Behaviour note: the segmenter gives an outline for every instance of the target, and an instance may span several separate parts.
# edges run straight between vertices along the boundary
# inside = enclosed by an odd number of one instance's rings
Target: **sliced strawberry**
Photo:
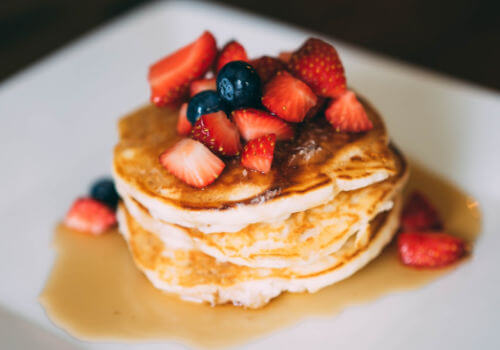
[[[316,105],[312,108],[311,108],[307,114],[304,119],[305,120],[313,118],[320,113],[324,112],[324,108],[326,105],[327,98],[318,97],[318,101]]]
[[[274,116],[264,111],[251,108],[246,109],[241,109],[232,112],[232,118],[239,130],[242,137],[247,141],[269,134],[273,134],[276,136],[276,140],[288,140],[293,138],[294,134],[293,128],[286,122],[280,118]]]
[[[243,61],[248,62],[248,57],[246,52],[243,46],[238,42],[233,40],[227,43],[223,48],[220,53],[216,63],[216,73],[226,64],[233,61]]]
[[[310,38],[295,52],[292,55],[288,64],[290,72],[300,79],[307,83],[316,94],[320,96],[334,98],[346,91],[346,79],[344,73],[344,69],[336,50],[332,45],[316,38]]]
[[[184,182],[194,187],[202,188],[212,183],[221,173],[225,166],[224,162],[211,152],[208,148],[198,141],[187,138],[181,140],[176,144],[162,153],[159,159],[160,163],[172,174]]]
[[[214,113],[204,115],[198,119],[190,135],[196,140],[200,141],[216,153],[225,156],[231,156],[238,155],[241,150],[240,136],[237,128],[227,117],[223,111],[219,111]]]
[[[448,265],[456,261],[466,253],[466,246],[463,240],[444,233],[436,232],[406,232],[400,234],[398,238],[398,248],[401,261],[406,265],[425,268],[434,268]]]
[[[279,59],[268,56],[263,56],[259,58],[250,61],[251,66],[256,70],[263,84],[270,80],[278,71],[286,70],[287,68],[286,64]]]
[[[151,102],[158,106],[170,105],[179,103],[183,98],[187,96],[189,85],[192,81],[201,77],[205,74],[212,64],[217,53],[216,42],[211,32],[205,31],[197,40],[192,43],[165,57],[151,66],[149,70],[148,78],[151,88]]]
[[[425,196],[419,192],[413,192],[407,201],[402,213],[402,220],[401,225],[403,231],[410,231],[437,230],[442,229],[442,222],[435,208]]]
[[[215,78],[212,78],[208,79],[201,79],[193,81],[190,86],[190,95],[191,97],[202,91],[211,90],[215,91],[216,89],[216,80]]]
[[[305,117],[309,110],[317,104],[317,97],[306,84],[285,71],[277,72],[275,77],[265,85],[262,100],[263,105],[270,111],[281,118],[290,122],[301,122]]]
[[[287,63],[290,61],[292,54],[292,52],[288,51],[283,51],[279,53],[278,57],[282,62]]]
[[[241,164],[246,168],[259,171],[263,173],[266,173],[270,171],[274,154],[274,150],[276,141],[276,137],[273,133],[268,135],[264,135],[250,141],[245,145],[241,159]]]
[[[182,136],[186,136],[190,133],[192,128],[192,124],[188,121],[187,116],[187,111],[188,103],[183,103],[179,109],[179,113],[177,125],[177,133]]]
[[[347,91],[336,99],[331,101],[326,110],[325,115],[327,119],[338,132],[362,132],[367,131],[373,128],[373,125],[361,103],[357,99],[355,94],[351,91]]]
[[[114,211],[105,204],[92,198],[79,198],[73,203],[64,220],[64,224],[68,227],[76,231],[85,232],[96,235],[100,235],[108,230],[116,224],[116,216]]]

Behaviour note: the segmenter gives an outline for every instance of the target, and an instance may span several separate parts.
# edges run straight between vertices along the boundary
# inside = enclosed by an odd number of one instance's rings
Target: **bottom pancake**
[[[253,268],[220,261],[197,250],[174,249],[166,246],[160,238],[140,226],[127,211],[124,206],[120,205],[118,216],[120,230],[127,241],[136,265],[142,270],[155,287],[164,291],[178,294],[184,299],[199,302],[207,302],[213,305],[228,303],[253,308],[261,307],[283,292],[313,292],[344,279],[356,272],[377,256],[390,241],[398,228],[401,208],[401,199],[398,195],[392,210],[380,214],[370,222],[367,243],[361,247],[354,244],[354,237],[348,240],[342,248],[330,256],[322,265],[325,269],[311,273],[310,268],[301,271],[284,268]]]

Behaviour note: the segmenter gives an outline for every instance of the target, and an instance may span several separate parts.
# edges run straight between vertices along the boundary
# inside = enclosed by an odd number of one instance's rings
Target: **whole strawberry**
[[[346,89],[346,79],[344,73],[344,69],[337,52],[333,46],[317,38],[310,38],[295,52],[292,54],[288,63],[289,71],[297,77],[308,84],[316,95],[334,98],[342,94]]]

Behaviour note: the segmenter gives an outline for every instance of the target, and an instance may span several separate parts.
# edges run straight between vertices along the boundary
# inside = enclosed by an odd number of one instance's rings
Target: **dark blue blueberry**
[[[241,61],[234,61],[225,65],[219,72],[216,79],[217,92],[226,105],[232,110],[245,107],[256,107],[260,105],[261,91],[261,84],[260,77],[252,66],[245,62]]]
[[[116,209],[118,203],[119,197],[114,184],[113,180],[107,178],[103,178],[94,183],[90,189],[90,193],[91,197],[107,205],[113,209]]]
[[[203,91],[193,96],[189,102],[187,112],[187,117],[190,122],[193,126],[196,122],[202,115],[216,112],[223,109],[223,103],[215,91],[206,90],[208,91]]]

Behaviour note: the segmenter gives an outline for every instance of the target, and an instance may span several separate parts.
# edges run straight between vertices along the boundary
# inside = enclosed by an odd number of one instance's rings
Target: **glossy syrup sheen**
[[[185,344],[203,348],[218,348],[226,346],[241,344],[294,324],[308,317],[319,316],[331,317],[352,305],[371,302],[387,294],[421,288],[460,265],[438,270],[419,270],[403,266],[399,263],[394,243],[387,247],[380,256],[352,277],[312,294],[285,294],[277,298],[264,308],[256,310],[247,310],[229,305],[213,307],[186,302],[156,290],[134,265],[124,241],[116,231],[100,237],[92,237],[67,230],[59,225],[54,236],[58,256],[50,276],[40,297],[41,302],[51,320],[77,338],[94,341],[104,340],[127,341],[176,340]],[[473,243],[480,232],[480,218],[478,203],[455,187],[419,167],[413,166],[407,193],[417,188],[429,196],[438,209],[445,223],[446,230]]]

